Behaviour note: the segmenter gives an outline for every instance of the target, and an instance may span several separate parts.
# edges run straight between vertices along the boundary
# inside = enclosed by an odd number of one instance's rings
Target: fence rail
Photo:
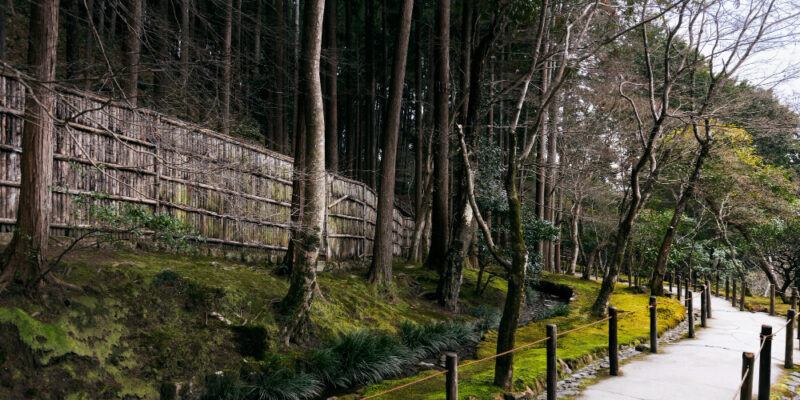
[[[133,203],[148,207],[154,211],[173,215],[194,226],[209,242],[238,247],[256,248],[276,256],[282,255],[288,245],[291,208],[293,159],[260,146],[145,109],[135,109],[95,95],[59,87],[54,115],[59,122],[55,126],[52,205],[52,228],[58,234],[67,234],[71,227],[91,226],[92,222],[87,213],[75,208],[73,196],[101,192],[106,204]],[[375,226],[377,197],[374,191],[363,183],[329,173],[323,254],[329,261],[361,257],[371,253]],[[21,145],[26,85],[12,76],[0,71],[0,232],[11,230],[15,220],[19,193]],[[410,245],[414,219],[395,206],[393,218],[393,251],[396,256],[406,256]]]

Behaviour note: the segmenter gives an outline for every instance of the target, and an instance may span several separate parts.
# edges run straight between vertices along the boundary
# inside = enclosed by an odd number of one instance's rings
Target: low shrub
[[[406,346],[392,336],[374,333],[366,330],[360,330],[335,339],[321,349],[312,351],[306,359],[310,372],[315,374],[332,387],[349,387],[359,384],[371,384],[392,376],[398,376],[403,370],[403,366],[412,361],[413,356]]]
[[[547,309],[545,309],[534,316],[534,321],[536,322],[544,320],[551,318],[562,316],[567,316],[569,313],[569,306],[565,304],[561,304],[554,307]]]
[[[468,314],[479,319],[476,328],[481,333],[485,333],[486,331],[498,328],[502,315],[501,309],[495,307],[491,307],[485,304],[480,304],[479,306],[468,311]]]
[[[447,321],[426,325],[418,325],[411,322],[405,322],[400,327],[403,344],[418,358],[426,358],[437,354],[448,349],[453,349],[465,343],[473,341],[477,339],[472,326],[463,322],[451,321]]]

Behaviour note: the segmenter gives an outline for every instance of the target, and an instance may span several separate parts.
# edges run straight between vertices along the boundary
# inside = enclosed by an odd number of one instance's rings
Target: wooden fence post
[[[547,352],[546,356],[547,376],[546,384],[547,400],[557,400],[556,392],[558,379],[557,370],[557,326],[554,324],[548,324],[546,327],[546,331],[548,339],[547,342]]]
[[[793,369],[793,355],[794,325],[795,327],[794,319],[797,312],[793,309],[789,309],[787,312],[787,317],[788,321],[786,329],[785,354],[785,362],[784,367],[787,369]]]
[[[685,283],[684,294],[686,298],[689,298],[690,297],[691,287],[690,289],[691,283],[691,278],[687,276],[687,277],[684,283]],[[691,275],[691,270],[690,273]]]
[[[741,294],[739,307],[740,311],[744,311],[745,300],[746,292],[747,288],[746,281],[743,280],[742,283]]]
[[[769,400],[770,396],[770,380],[771,358],[772,336],[772,327],[769,325],[762,325],[761,330],[760,339],[763,343],[759,359],[759,371],[758,394],[758,400]]]
[[[714,295],[718,297],[719,297],[719,287],[720,281],[719,272],[716,272],[715,278],[714,291]]]
[[[753,383],[754,367],[754,353],[748,352],[743,352],[742,357],[742,373],[743,383],[741,387],[740,396],[740,400],[752,400],[752,387]]]
[[[650,351],[653,353],[657,353],[658,349],[657,334],[657,304],[655,296],[651,296],[649,301],[650,309]]]
[[[798,299],[797,292],[797,288],[793,287],[789,289],[791,290],[791,308],[795,310],[797,310],[797,297]]]
[[[725,277],[725,300],[729,300],[729,285],[730,281],[729,277]]]
[[[618,376],[619,372],[618,347],[618,315],[616,307],[609,307],[609,357],[610,375],[614,376]]]
[[[710,283],[707,279],[706,284],[707,289],[706,298],[706,310],[707,318],[713,318],[712,315],[712,303],[711,305],[712,297],[712,293]]]
[[[690,294],[686,296],[687,320],[688,318],[688,338],[695,338],[694,327],[693,301],[693,300],[690,292]]]
[[[774,284],[770,284],[769,290],[770,300],[770,305],[769,314],[772,316],[776,315],[775,314],[775,293],[776,295],[775,289],[776,291],[775,286]]]
[[[677,300],[679,300],[680,301],[682,297],[682,287],[681,276],[679,275],[677,275]]]
[[[707,291],[708,291],[706,286],[703,286],[699,289],[701,290],[700,294],[701,304],[701,327],[707,327]]]
[[[458,355],[454,352],[446,352],[446,367],[447,371],[446,376],[446,400],[458,400]]]

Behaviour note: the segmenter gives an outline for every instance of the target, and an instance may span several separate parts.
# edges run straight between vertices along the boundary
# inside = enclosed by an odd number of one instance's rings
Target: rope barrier
[[[474,360],[458,365],[458,369],[464,368],[476,364],[503,356],[544,342],[548,340],[549,336],[517,347],[506,351],[485,357],[480,359]],[[447,373],[449,370],[443,370],[433,374],[404,384],[373,395],[361,398],[361,400],[366,400],[375,398],[392,392],[397,391]],[[612,317],[606,317],[557,334],[558,337],[584,329],[610,320]],[[633,310],[619,313],[618,318],[657,306],[657,303],[653,305],[649,305]]]
[[[361,400],[366,400],[378,397],[388,393],[396,391],[419,383],[433,378],[439,376],[446,374],[449,370],[443,370],[428,376],[396,387],[385,391],[362,398]]]
[[[745,371],[741,380],[739,384],[734,392],[734,394],[731,400],[736,400],[736,399],[740,393],[742,387],[747,379],[747,375],[749,374],[750,370],[749,366]]]

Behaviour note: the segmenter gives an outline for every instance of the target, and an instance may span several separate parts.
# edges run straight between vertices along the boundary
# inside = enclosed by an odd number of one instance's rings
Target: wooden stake
[[[772,336],[772,327],[769,325],[762,325],[761,330],[760,338],[763,344],[759,358],[759,371],[758,394],[758,400],[770,400],[770,379]]]
[[[655,296],[651,296],[649,301],[650,307],[650,351],[653,353],[657,353],[658,349],[657,334],[657,304]]]
[[[546,384],[547,400],[557,400],[557,396],[556,391],[558,378],[557,377],[557,326],[554,324],[548,324],[546,327],[546,331],[548,339],[547,342],[547,351],[546,358],[547,376]]]
[[[609,362],[610,370],[609,374],[613,376],[618,376],[619,372],[618,347],[618,315],[616,307],[609,307],[609,318],[610,316],[609,325]]]
[[[752,400],[752,391],[754,370],[754,353],[748,352],[743,352],[742,357],[742,377],[745,381],[741,387],[740,396],[740,400]]]
[[[446,400],[458,400],[458,355],[454,352],[448,352],[445,354],[446,358],[446,367],[447,371],[446,376]]]

